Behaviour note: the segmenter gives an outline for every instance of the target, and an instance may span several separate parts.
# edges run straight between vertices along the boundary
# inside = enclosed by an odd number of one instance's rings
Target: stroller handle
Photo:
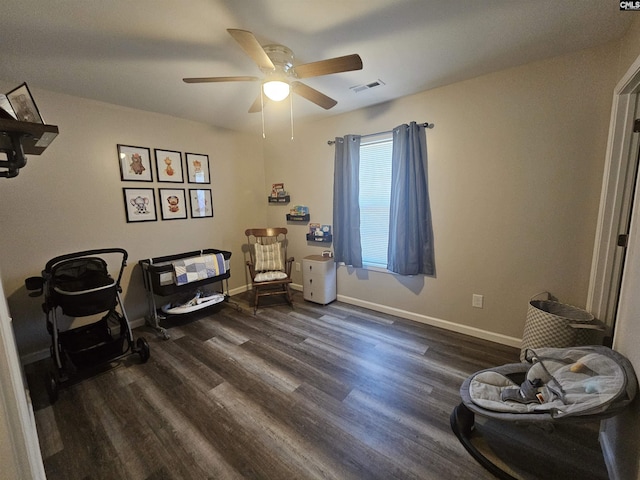
[[[122,255],[122,261],[119,276],[117,282],[119,284],[128,256],[128,252],[121,248],[106,248],[104,249],[94,249],[67,254],[56,257],[48,261],[43,272],[43,277],[46,278],[50,274],[52,270],[58,263],[76,258],[80,258],[95,255],[114,253]]]
[[[59,256],[52,259],[48,261],[45,267],[45,271],[50,271],[53,266],[59,262],[75,258],[83,257],[93,255],[105,254],[110,253],[118,253],[122,254],[123,258],[122,262],[125,264],[128,257],[128,252],[121,248],[106,248],[104,249],[96,249],[77,252],[72,253]]]

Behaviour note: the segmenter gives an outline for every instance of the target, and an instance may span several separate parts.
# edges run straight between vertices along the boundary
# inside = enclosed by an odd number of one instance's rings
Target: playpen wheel
[[[140,354],[141,363],[146,363],[150,356],[150,348],[148,342],[143,338],[138,338],[136,342],[137,349],[139,356]]]
[[[46,388],[51,406],[57,401],[59,394],[59,386],[55,376],[51,371],[46,376],[45,380],[46,384]]]

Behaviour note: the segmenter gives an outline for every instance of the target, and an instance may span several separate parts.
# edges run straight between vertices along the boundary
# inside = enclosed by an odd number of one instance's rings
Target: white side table
[[[333,257],[323,257],[320,255],[311,255],[303,258],[303,299],[325,305],[337,299],[336,284],[336,265]]]

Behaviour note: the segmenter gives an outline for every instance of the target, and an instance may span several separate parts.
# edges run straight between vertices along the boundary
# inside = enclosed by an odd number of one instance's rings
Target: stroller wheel
[[[51,371],[46,376],[45,380],[46,384],[46,388],[51,405],[53,405],[57,400],[59,396],[59,386],[55,376]]]
[[[148,342],[143,338],[138,338],[136,342],[137,352],[140,355],[141,363],[146,363],[150,356],[150,348]]]

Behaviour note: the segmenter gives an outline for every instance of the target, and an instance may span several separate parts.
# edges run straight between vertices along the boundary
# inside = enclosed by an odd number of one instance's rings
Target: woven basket
[[[581,326],[590,327],[595,317],[583,309],[551,300],[534,300],[540,294],[533,297],[529,302],[524,332],[522,341],[520,358],[523,362],[526,350],[544,347],[564,348],[588,343],[587,338],[591,330],[587,328],[582,330]]]

